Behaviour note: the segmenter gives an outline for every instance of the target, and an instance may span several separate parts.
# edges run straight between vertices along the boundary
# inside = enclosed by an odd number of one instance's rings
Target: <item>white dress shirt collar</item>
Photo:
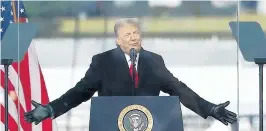
[[[128,54],[125,54],[126,60],[128,64],[129,68],[131,64],[130,57]],[[136,61],[135,65],[136,63],[136,67],[138,67],[139,53],[137,53]]]

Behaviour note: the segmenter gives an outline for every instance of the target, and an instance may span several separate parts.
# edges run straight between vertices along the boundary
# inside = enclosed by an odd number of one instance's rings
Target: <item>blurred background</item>
[[[170,1],[135,1],[128,0],[124,1],[26,1],[24,2],[29,21],[38,24],[39,28],[37,37],[33,41],[35,45],[43,72],[50,100],[54,100],[71,88],[84,76],[85,72],[89,67],[93,55],[115,48],[115,44],[113,32],[114,20],[125,17],[137,17],[142,21],[144,34],[143,47],[147,50],[157,53],[163,56],[168,69],[178,78],[185,83],[202,97],[216,104],[229,100],[231,103],[229,109],[239,114],[239,125],[225,126],[218,121],[209,118],[205,120],[182,105],[182,109],[185,131],[254,131],[258,130],[258,114],[259,110],[258,83],[258,67],[252,63],[245,62],[235,40],[232,36],[229,26],[230,21],[258,21],[265,30],[266,28],[266,2],[262,1],[220,1],[216,0],[208,1],[184,1],[180,0]],[[90,115],[90,100],[73,109],[56,119],[58,127],[58,131],[88,131]],[[169,95],[161,93],[160,95]]]

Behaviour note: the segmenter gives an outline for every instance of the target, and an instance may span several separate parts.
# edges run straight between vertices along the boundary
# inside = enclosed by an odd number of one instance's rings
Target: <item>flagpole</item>
[[[14,6],[15,4],[16,3],[12,0],[12,6],[11,4],[12,8],[13,15],[14,21],[14,23],[17,23],[18,22],[16,14],[16,7]]]

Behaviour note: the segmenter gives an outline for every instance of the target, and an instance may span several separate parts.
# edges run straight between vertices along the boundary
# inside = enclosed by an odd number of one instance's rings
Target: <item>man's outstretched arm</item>
[[[90,65],[90,67],[85,74],[85,75],[74,87],[70,89],[64,94],[62,96],[46,105],[42,105],[34,101],[32,103],[35,107],[35,109],[29,112],[25,113],[25,120],[29,122],[35,122],[35,124],[37,124],[43,120],[47,118],[52,118],[54,119],[70,110],[71,109],[86,101],[90,99],[93,95],[100,87],[100,74],[101,74],[98,66],[98,62],[95,56],[94,56]]]
[[[199,115],[206,119],[208,116],[212,116],[226,125],[228,125],[228,123],[233,123],[237,121],[236,114],[224,108],[229,105],[229,102],[227,102],[217,105],[205,100],[192,90],[185,84],[174,77],[172,73],[166,68],[163,60],[161,56],[159,72],[162,82],[161,90],[164,92],[169,94],[173,96],[179,96],[180,102],[186,107],[190,109]]]

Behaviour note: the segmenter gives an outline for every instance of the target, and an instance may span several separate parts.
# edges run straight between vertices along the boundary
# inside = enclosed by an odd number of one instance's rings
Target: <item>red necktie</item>
[[[133,64],[131,64],[130,67],[129,71],[130,69],[130,74],[132,78],[133,76],[133,72],[134,70],[135,78],[135,88],[137,88],[139,79],[138,76],[138,72],[137,74],[136,67],[133,71]]]

